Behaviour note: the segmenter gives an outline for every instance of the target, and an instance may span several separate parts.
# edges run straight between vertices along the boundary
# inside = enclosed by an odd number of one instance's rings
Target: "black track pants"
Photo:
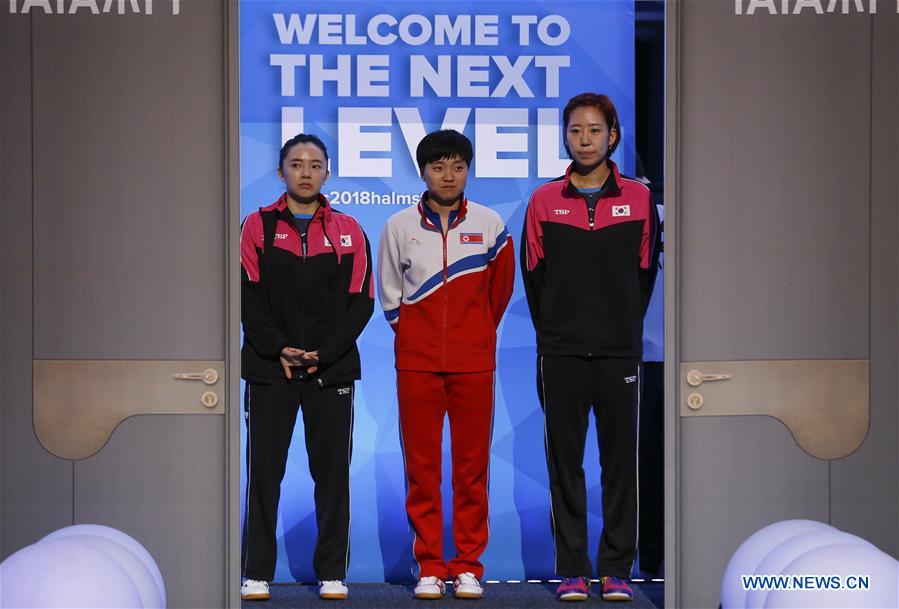
[[[588,552],[586,494],[583,464],[588,418],[591,408],[596,419],[601,469],[603,527],[597,559],[597,575],[629,578],[636,554],[638,513],[637,492],[637,420],[639,407],[640,363],[638,359],[618,358],[587,358],[560,356],[539,356],[538,361],[538,391],[545,414],[545,437],[551,496],[552,522],[556,554],[556,573],[562,577],[591,576],[593,571]]]
[[[320,581],[345,579],[349,558],[349,531],[350,509],[349,470],[352,446],[353,406],[353,383],[323,389],[308,381],[277,379],[270,385],[247,383],[245,397],[245,411],[248,430],[247,457],[248,482],[242,545],[242,573],[244,578],[268,581],[273,579],[276,561],[276,528],[280,486],[285,470],[289,447],[300,404],[305,428],[305,441],[310,471],[315,485],[314,496],[318,534],[313,557],[313,566]]]

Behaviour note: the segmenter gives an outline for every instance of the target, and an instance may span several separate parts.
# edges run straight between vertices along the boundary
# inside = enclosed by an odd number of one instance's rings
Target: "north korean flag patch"
[[[484,244],[483,233],[460,233],[460,244]]]

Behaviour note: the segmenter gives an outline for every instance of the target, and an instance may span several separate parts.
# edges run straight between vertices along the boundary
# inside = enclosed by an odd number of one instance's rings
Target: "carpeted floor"
[[[605,603],[599,595],[599,584],[593,584],[591,597],[585,602],[561,605],[554,595],[556,584],[544,584],[529,583],[515,584],[501,583],[497,584],[485,584],[485,596],[479,600],[456,600],[450,593],[441,600],[428,601],[413,599],[411,585],[372,584],[349,584],[350,598],[344,601],[327,601],[318,599],[318,586],[301,584],[274,584],[271,588],[271,598],[268,602],[244,601],[241,606],[245,609],[292,609],[332,607],[336,609],[438,609],[444,608],[466,609],[532,609],[547,608],[558,609],[562,606],[585,607],[619,607],[623,609],[655,609],[661,606],[662,584],[646,584],[634,585],[635,599],[628,603]]]

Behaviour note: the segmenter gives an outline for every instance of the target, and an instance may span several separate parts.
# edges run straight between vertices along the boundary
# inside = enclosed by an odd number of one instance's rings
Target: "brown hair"
[[[587,92],[576,95],[571,98],[566,105],[563,111],[563,133],[567,131],[571,113],[577,108],[587,106],[596,108],[603,114],[610,132],[613,130],[617,131],[618,136],[610,147],[607,156],[611,156],[618,146],[621,140],[621,133],[617,111],[612,101],[607,95]],[[565,143],[566,151],[568,151],[567,138],[562,138]]]

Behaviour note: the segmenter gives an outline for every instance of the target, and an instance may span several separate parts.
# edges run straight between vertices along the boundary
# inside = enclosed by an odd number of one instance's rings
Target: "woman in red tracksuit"
[[[472,157],[471,141],[456,131],[441,131],[428,134],[417,147],[417,161],[427,188],[419,204],[393,215],[384,227],[379,246],[379,292],[385,316],[396,332],[395,345],[400,425],[407,478],[406,510],[414,533],[413,554],[419,571],[416,598],[440,598],[444,593],[444,578],[454,579],[454,595],[459,598],[479,598],[484,592],[479,582],[484,570],[479,559],[488,542],[488,471],[493,412],[496,330],[512,294],[514,270],[513,242],[500,216],[490,209],[467,200],[463,193]],[[453,481],[453,531],[457,554],[447,563],[443,558],[443,523],[440,492],[442,426],[446,414],[450,422]]]

